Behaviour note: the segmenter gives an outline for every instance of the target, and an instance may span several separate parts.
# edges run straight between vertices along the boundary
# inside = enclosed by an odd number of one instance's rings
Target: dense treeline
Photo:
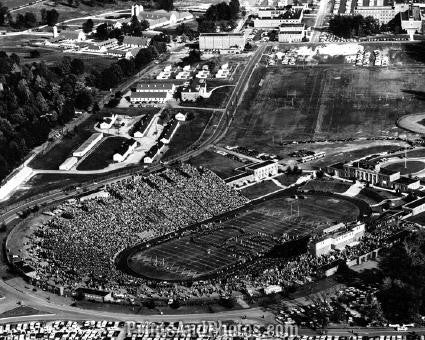
[[[5,25],[9,25],[14,28],[18,29],[27,28],[31,28],[35,27],[39,25],[46,25],[53,26],[57,23],[59,18],[59,14],[56,9],[46,10],[48,9],[42,8],[40,11],[39,19],[34,12],[19,13],[14,16],[11,15],[7,6],[4,6],[0,1],[0,26]]]
[[[425,314],[425,231],[419,231],[406,238],[405,241],[390,249],[382,256],[379,267],[384,275],[381,288],[378,294],[378,298],[382,306],[386,318],[390,321],[401,323],[414,321]]]
[[[230,0],[230,3],[223,2],[210,6],[207,11],[202,17],[198,19],[198,32],[203,33],[215,32],[217,23],[221,21],[227,21],[229,24],[221,23],[221,30],[229,30],[235,28],[235,21],[238,17],[240,10],[240,5],[239,0]]]
[[[45,142],[52,127],[64,124],[74,117],[75,112],[74,107],[78,106],[88,110],[94,103],[92,91],[85,86],[86,76],[84,69],[84,64],[81,60],[66,58],[59,65],[53,69],[48,68],[44,63],[37,63],[22,65],[18,56],[14,54],[9,55],[0,51],[0,179],[4,178],[12,169],[19,165],[30,149]]]
[[[337,36],[345,38],[361,37],[375,34],[380,33],[380,26],[378,20],[370,16],[364,17],[361,15],[349,16],[345,16],[337,15],[330,19],[329,24],[329,30]]]

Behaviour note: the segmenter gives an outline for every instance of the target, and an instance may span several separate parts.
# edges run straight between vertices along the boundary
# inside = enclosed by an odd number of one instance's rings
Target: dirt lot
[[[404,90],[416,90],[425,86],[425,68],[395,69],[370,69],[339,66],[295,68],[258,68],[255,73],[227,136],[224,141],[227,145],[241,145],[278,152],[282,149],[277,141],[348,138],[397,136],[401,133],[406,133],[395,126],[398,117],[408,113],[424,111],[425,103],[415,96],[401,91]]]

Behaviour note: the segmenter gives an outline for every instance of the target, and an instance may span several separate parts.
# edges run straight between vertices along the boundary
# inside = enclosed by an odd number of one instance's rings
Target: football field
[[[297,197],[279,196],[260,203],[222,222],[211,223],[199,232],[176,238],[142,250],[135,249],[128,258],[127,267],[137,275],[160,280],[185,280],[198,279],[204,276],[216,274],[261,255],[266,254],[276,245],[285,240],[296,239],[320,230],[339,222],[347,222],[357,219],[365,207],[359,202],[335,195],[309,195]]]

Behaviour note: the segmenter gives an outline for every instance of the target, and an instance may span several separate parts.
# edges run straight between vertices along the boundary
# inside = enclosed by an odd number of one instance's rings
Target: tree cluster
[[[109,67],[104,70],[100,73],[96,75],[96,86],[103,90],[109,90],[109,89],[117,86],[124,79],[135,74],[136,73],[150,62],[159,56],[157,49],[153,46],[149,46],[148,48],[141,49],[136,56],[136,57],[129,60],[125,59],[121,59],[113,64]]]
[[[379,266],[384,276],[378,298],[381,303],[386,318],[391,322],[404,323],[413,321],[421,314],[425,314],[425,231],[419,231],[406,238],[404,242],[388,250],[382,256]]]
[[[47,10],[43,8],[40,12],[40,21],[37,17],[34,12],[27,12],[23,14],[21,13],[17,14],[13,19],[8,13],[7,17],[7,21],[10,26],[17,29],[29,28],[33,28],[39,25],[39,24],[52,26],[56,25],[59,19],[59,13],[55,9]]]
[[[329,29],[334,35],[345,38],[362,37],[376,34],[380,32],[380,28],[379,21],[371,16],[364,17],[361,15],[349,16],[345,16],[337,15],[330,19],[329,24]]]
[[[8,7],[4,5],[0,2],[0,26],[1,26],[5,25],[9,11]]]
[[[232,0],[228,3],[226,2],[222,2],[215,5],[211,5],[206,12],[205,15],[209,20],[213,21],[230,20],[236,20],[240,11],[240,5],[239,0]]]
[[[59,18],[59,14],[55,9],[47,10],[43,8],[40,12],[41,14],[41,24],[46,24],[50,26],[53,26],[57,24]]]
[[[149,28],[149,22],[146,20],[139,21],[137,17],[133,16],[129,24],[123,23],[121,28],[114,28],[106,23],[99,25],[96,29],[96,38],[100,40],[105,40],[114,38],[118,39],[122,38],[123,35],[142,36],[144,31]],[[83,25],[84,32],[88,33],[92,31],[93,27],[92,23],[89,18]]]
[[[221,30],[226,31],[235,27],[235,22],[240,12],[240,5],[239,0],[232,0],[228,3],[224,2],[219,3],[215,5],[211,5],[203,16],[198,19],[198,31],[201,33],[207,33],[214,32],[217,24],[221,21],[225,21],[229,22],[228,24],[221,22]]]
[[[4,178],[12,169],[19,165],[30,149],[31,149],[47,140],[50,130],[56,125],[65,123],[74,117],[74,108],[83,92],[88,94],[91,100],[87,105],[93,105],[93,96],[86,88],[84,81],[82,61],[75,59],[65,58],[62,63],[53,69],[49,69],[44,63],[37,63],[21,65],[19,57],[14,54],[9,55],[0,51],[0,81],[2,85],[0,93],[0,179]]]
[[[175,33],[179,36],[185,36],[190,40],[192,40],[198,37],[199,36],[198,32],[190,28],[189,26],[183,23],[178,26],[177,27]]]
[[[173,0],[157,0],[158,5],[160,9],[165,9],[163,10],[170,11],[174,9],[174,7]]]

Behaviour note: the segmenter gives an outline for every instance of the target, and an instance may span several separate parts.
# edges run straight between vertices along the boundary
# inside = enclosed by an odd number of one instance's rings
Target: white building
[[[371,7],[369,6],[359,6],[354,9],[354,14],[358,15],[362,15],[364,17],[371,16],[379,21],[380,24],[386,24],[390,21],[395,18],[395,16],[399,13],[391,6],[375,6]]]
[[[78,158],[73,156],[68,158],[59,166],[59,170],[69,170],[74,167],[77,163],[78,162]]]
[[[167,92],[174,93],[176,89],[176,85],[172,82],[171,81],[167,82],[155,81],[145,81],[137,84],[136,91],[137,92]]]
[[[199,37],[199,46],[201,51],[210,50],[218,50],[231,52],[232,50],[239,52],[244,50],[246,44],[247,38],[245,33],[201,33]]]
[[[358,222],[353,225],[347,225],[340,223],[332,227],[327,232],[326,228],[323,232],[324,235],[318,239],[311,242],[309,246],[310,251],[314,256],[319,257],[327,254],[334,250],[343,250],[347,245],[354,244],[360,240],[364,236],[365,232],[365,224]]]
[[[351,162],[344,164],[340,163],[332,165],[328,167],[328,172],[342,178],[352,179],[356,179],[362,181],[369,182],[370,184],[393,189],[394,182],[400,178],[400,171],[392,171],[385,168],[381,168],[380,164],[375,162],[371,162],[366,160],[359,160],[357,161]]]
[[[80,31],[64,30],[62,31],[61,31],[58,38],[60,39],[58,40],[65,40],[69,41],[80,42],[86,40],[86,36],[84,32]]]
[[[265,161],[260,163],[256,163],[248,166],[246,168],[247,172],[252,173],[256,181],[260,181],[267,178],[268,177],[273,176],[278,174],[279,165],[277,162],[269,160],[270,161]]]
[[[171,141],[171,140],[175,134],[180,125],[180,122],[176,120],[174,120],[168,124],[164,129],[161,135],[160,140],[161,142],[165,144],[169,144]]]
[[[289,43],[296,42],[301,42],[306,35],[306,31],[305,26],[302,22],[298,24],[282,24],[279,28],[278,41],[281,42]]]
[[[153,125],[157,122],[157,115],[146,115],[143,117],[138,121],[134,124],[130,131],[130,135],[131,135],[135,138],[142,138],[146,136],[151,129]]]
[[[105,130],[110,129],[116,121],[118,116],[116,114],[112,114],[112,116],[110,117],[105,117],[103,118],[103,122],[99,124],[100,129]]]
[[[139,21],[145,20],[149,22],[149,28],[151,29],[166,26],[171,26],[186,21],[193,20],[194,16],[189,12],[172,11],[168,12],[164,10],[151,11],[147,11],[139,10],[137,15],[136,15]]]
[[[113,161],[116,162],[123,162],[129,155],[133,153],[138,144],[137,141],[130,139],[132,140],[127,140],[123,142],[120,146],[118,151],[113,155]]]
[[[184,86],[182,90],[181,91],[181,100],[184,102],[196,102],[197,99],[201,97],[206,97],[207,95],[207,87],[205,79],[201,79],[195,78],[188,86]]]
[[[172,99],[174,94],[176,90],[176,86],[173,82],[155,81],[147,81],[138,83],[136,88],[136,92],[132,92],[129,100],[133,103],[157,103],[162,104]]]
[[[130,100],[131,103],[135,104],[139,103],[143,103],[147,104],[152,103],[163,104],[168,101],[172,99],[174,97],[168,92],[163,92],[135,92],[131,93]]]
[[[406,30],[409,35],[411,41],[414,40],[414,35],[419,33],[423,33],[423,21],[424,19],[422,10],[423,11],[425,4],[421,3],[409,6],[408,10],[404,11],[400,11],[401,19],[401,29]]]
[[[165,147],[164,143],[163,143],[160,141],[152,147],[146,154],[144,158],[144,163],[149,164],[154,162],[159,156],[164,149]]]
[[[175,119],[179,121],[186,121],[188,115],[186,114],[188,113],[182,113],[180,112],[175,115]]]
[[[82,157],[94,147],[103,137],[103,133],[94,133],[76,150],[73,152],[73,156],[78,157]]]
[[[123,43],[123,45],[128,47],[135,48],[147,48],[149,45],[151,41],[151,38],[143,36],[139,37],[133,36],[124,36]]]
[[[244,170],[243,172],[237,175],[225,179],[226,184],[232,187],[240,187],[247,184],[261,181],[270,177],[278,174],[279,168],[279,164],[274,161],[263,161],[265,162],[251,164],[243,168]]]
[[[288,10],[284,9],[280,9],[275,12],[271,11],[266,12],[268,16],[264,15],[260,16],[254,20],[254,27],[261,29],[276,29],[283,24],[299,24],[302,22],[303,16],[304,11],[302,7],[293,7]]]

